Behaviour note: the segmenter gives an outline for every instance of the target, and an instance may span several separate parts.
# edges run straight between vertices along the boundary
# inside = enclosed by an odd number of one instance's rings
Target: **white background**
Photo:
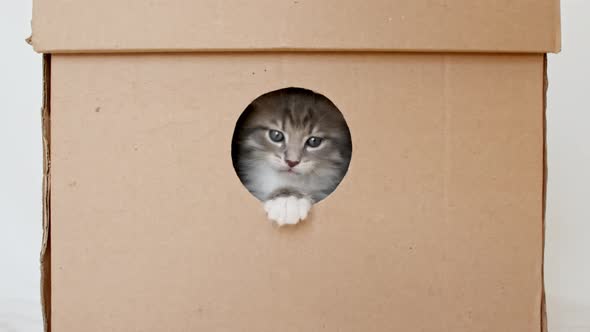
[[[548,146],[549,168],[547,220],[546,275],[550,332],[590,332],[590,0],[562,0],[563,53],[549,56],[548,129]],[[31,0],[0,0],[0,332],[42,332],[39,291],[39,250],[41,239],[41,208],[42,154],[40,117],[42,77],[41,58],[24,41],[30,33]]]

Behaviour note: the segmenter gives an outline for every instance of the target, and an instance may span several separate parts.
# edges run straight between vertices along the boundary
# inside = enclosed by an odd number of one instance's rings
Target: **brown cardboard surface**
[[[199,1],[181,0],[155,1],[131,0],[122,1],[112,0],[93,1],[89,0],[34,0],[32,43],[38,52],[50,53],[174,51],[217,50],[372,50],[490,52],[527,52],[534,53],[557,52],[560,48],[559,0],[373,0],[369,1],[347,0],[264,0],[246,1],[224,0],[203,0]]]
[[[320,53],[216,53],[162,55],[53,55],[51,81],[51,322],[54,331],[476,331],[537,332],[541,330],[543,169],[543,55],[508,55]],[[233,171],[229,148],[235,122],[246,105],[262,93],[288,86],[308,87],[329,97],[345,115],[353,138],[353,156],[349,172],[336,192],[314,207],[312,217],[298,227],[277,229],[266,220],[261,204],[246,191]]]

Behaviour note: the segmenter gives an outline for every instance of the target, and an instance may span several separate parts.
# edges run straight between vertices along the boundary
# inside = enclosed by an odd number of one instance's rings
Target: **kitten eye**
[[[308,146],[314,148],[320,146],[320,145],[322,142],[322,138],[312,136],[312,137],[309,138],[306,143]]]
[[[274,142],[280,142],[284,140],[284,135],[282,132],[275,130],[269,130],[269,138]]]

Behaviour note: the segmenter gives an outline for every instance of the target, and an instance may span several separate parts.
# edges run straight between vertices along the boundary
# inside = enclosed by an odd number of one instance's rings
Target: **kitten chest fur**
[[[322,191],[327,187],[331,187],[325,183],[332,177],[328,176],[323,178],[319,178],[312,174],[292,174],[285,172],[280,172],[270,167],[260,166],[256,171],[248,174],[247,182],[247,186],[254,195],[261,200],[266,200],[275,192],[283,188],[289,188],[302,193],[312,193],[311,200],[316,202],[324,198],[327,195]]]

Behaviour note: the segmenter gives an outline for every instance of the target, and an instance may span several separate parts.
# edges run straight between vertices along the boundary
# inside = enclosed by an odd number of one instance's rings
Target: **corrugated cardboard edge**
[[[198,48],[130,48],[99,48],[77,49],[55,48],[47,48],[39,47],[31,38],[31,44],[35,52],[43,54],[50,53],[48,54],[65,55],[90,54],[94,55],[101,54],[195,54],[203,53],[205,54],[220,53],[406,53],[429,54],[512,54],[516,55],[523,54],[541,54],[546,50],[524,49],[508,50],[475,48],[471,49],[449,48],[439,48],[435,49],[419,48],[349,48],[327,47],[271,47],[249,48],[208,48],[204,47]],[[556,54],[561,52],[560,44],[556,44],[555,49],[547,50],[548,53]]]
[[[542,286],[542,291],[540,308],[541,312],[540,314],[541,318],[541,332],[548,332],[547,315],[545,293],[545,277],[544,273],[545,243],[545,233],[546,229],[545,222],[546,218],[547,176],[548,172],[547,159],[547,122],[546,118],[547,98],[548,81],[547,70],[547,56],[545,53],[543,64],[543,88],[542,95],[543,101],[542,105],[543,137],[543,172],[542,195],[542,262],[541,266]]]
[[[43,95],[42,118],[43,161],[43,235],[40,256],[41,278],[41,299],[44,331],[51,332],[51,272],[50,267],[51,263],[50,246],[50,204],[51,180],[50,137],[50,91],[51,69],[51,56],[48,54],[43,54]]]

